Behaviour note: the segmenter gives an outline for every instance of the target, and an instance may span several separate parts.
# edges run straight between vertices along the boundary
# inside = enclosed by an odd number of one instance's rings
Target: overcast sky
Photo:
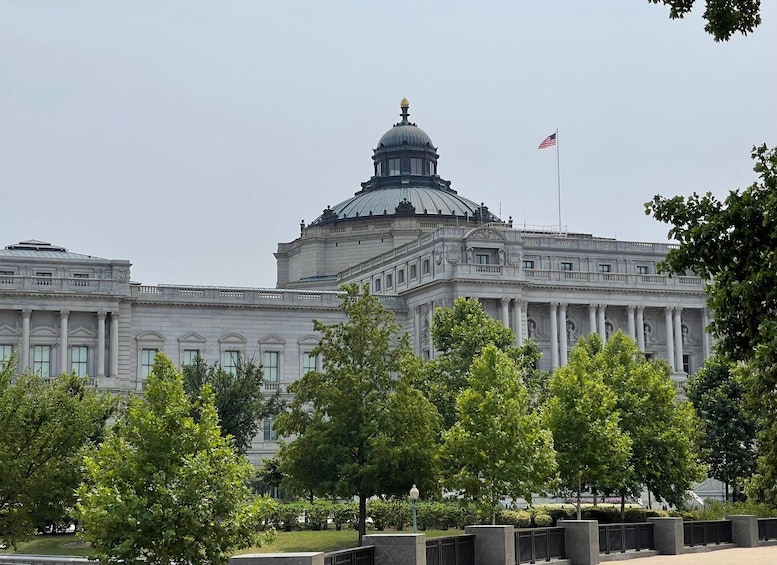
[[[371,153],[381,135],[397,121],[401,97],[409,98],[411,119],[428,133],[440,152],[439,172],[462,195],[521,225],[558,224],[555,150],[536,148],[545,136],[559,129],[563,225],[574,231],[629,240],[666,241],[667,228],[644,215],[642,204],[657,193],[669,195],[711,191],[718,195],[753,182],[751,146],[777,143],[777,2],[763,2],[763,25],[750,35],[719,44],[705,33],[700,17],[669,21],[668,9],[640,0],[529,0],[496,2],[332,1],[72,1],[0,0],[0,246],[36,238],[82,253],[132,261],[132,280],[147,283],[274,287],[276,244],[297,238],[300,220],[310,223],[327,207],[351,197],[372,174]]]

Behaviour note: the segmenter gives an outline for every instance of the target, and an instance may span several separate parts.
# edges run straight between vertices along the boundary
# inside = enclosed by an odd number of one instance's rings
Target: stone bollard
[[[375,565],[426,565],[426,534],[371,534],[363,536],[362,546],[375,546]]]
[[[678,555],[684,553],[684,541],[683,522],[681,517],[648,517],[647,521],[653,524],[654,532],[654,544],[659,554],[670,555]]]
[[[734,515],[725,517],[732,522],[732,540],[734,544],[740,547],[756,547],[759,545],[758,536],[758,523],[757,516],[753,515]]]
[[[231,557],[229,561],[229,565],[324,565],[324,552],[301,552],[299,553],[277,553],[247,554]]]
[[[599,563],[599,544],[598,521],[594,520],[560,520],[557,525],[564,528],[564,544],[566,556],[573,565],[595,565]]]
[[[479,564],[498,565],[514,565],[516,561],[515,550],[515,528],[511,525],[478,525],[465,527],[465,534],[474,534],[474,551],[475,555],[474,562]]]

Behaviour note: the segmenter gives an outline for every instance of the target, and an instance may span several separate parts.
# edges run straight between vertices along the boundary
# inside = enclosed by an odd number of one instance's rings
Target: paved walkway
[[[762,565],[777,565],[777,545],[752,548],[736,548],[685,554],[676,556],[664,555],[635,559],[628,561],[629,565]]]

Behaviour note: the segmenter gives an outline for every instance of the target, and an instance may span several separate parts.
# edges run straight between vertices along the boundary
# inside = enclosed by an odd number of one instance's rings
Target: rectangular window
[[[393,176],[401,174],[400,167],[400,159],[389,159],[388,162],[389,175]]]
[[[12,355],[14,351],[14,346],[9,344],[2,344],[0,347],[0,362],[8,361]]]
[[[236,350],[225,350],[223,356],[223,361],[222,365],[224,370],[232,375],[236,374],[238,367],[240,363],[240,352]]]
[[[528,270],[534,269],[534,261],[532,260],[524,260],[523,263],[523,269],[530,269]]]
[[[71,371],[76,373],[80,377],[85,377],[88,373],[88,348],[85,346],[73,346],[71,349]]]
[[[682,359],[683,368],[682,368],[685,373],[689,375],[691,374],[691,363],[690,354],[683,354]]]
[[[397,284],[404,284],[405,280],[405,273],[404,269],[400,269],[397,273]]]
[[[36,284],[42,286],[51,286],[52,282],[51,280],[53,275],[51,272],[36,272],[35,275],[36,279]]]
[[[182,366],[190,366],[195,364],[196,359],[199,355],[199,349],[184,349],[182,357]]]
[[[303,376],[309,372],[318,370],[318,357],[310,354],[311,353],[303,353],[301,356],[301,375]]]
[[[89,275],[84,273],[74,273],[72,278],[76,279],[74,282],[74,286],[85,287],[90,283],[84,279],[89,279]]]
[[[146,379],[150,373],[153,367],[155,357],[158,350],[154,348],[150,348],[146,349],[142,349],[141,353],[140,370],[140,379]]]
[[[380,292],[381,290],[381,280],[379,276],[374,279],[374,283],[373,287],[374,292]]]
[[[414,175],[424,175],[423,159],[417,158],[410,158],[410,173]]]
[[[649,266],[639,265],[637,267],[637,273],[641,275],[645,275],[649,274]]]
[[[422,272],[425,276],[426,275],[430,273],[430,263],[429,259],[424,259],[422,265]]]
[[[573,269],[573,264],[570,262],[561,262],[560,265],[560,270],[563,271],[572,271]]]
[[[476,260],[477,264],[484,265],[490,264],[489,263],[489,255],[485,254],[477,254],[476,256]]]
[[[393,288],[393,277],[391,273],[389,273],[385,275],[386,283],[386,289],[390,289]]]
[[[611,265],[609,264],[599,264],[598,267],[599,272],[603,273],[607,273],[611,272]]]
[[[270,383],[277,383],[279,380],[279,363],[280,353],[277,351],[267,351],[263,353],[263,374],[265,382]]]
[[[274,429],[274,417],[269,417],[264,419],[263,424],[263,437],[264,441],[277,441],[277,433]]]
[[[33,368],[33,372],[44,378],[50,378],[50,359],[51,347],[47,345],[34,345]]]
[[[410,280],[415,280],[417,277],[417,266],[415,265],[411,265],[410,268]]]
[[[645,357],[647,360],[651,360],[654,358],[654,354],[650,352],[645,352]]]

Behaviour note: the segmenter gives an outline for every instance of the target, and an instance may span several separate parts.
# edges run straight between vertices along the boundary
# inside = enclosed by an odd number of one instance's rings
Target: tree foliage
[[[734,493],[741,492],[742,480],[750,477],[756,469],[756,421],[747,411],[745,399],[746,389],[742,375],[737,374],[733,365],[715,356],[707,360],[704,366],[688,378],[685,384],[687,395],[703,423],[703,433],[701,439],[704,458],[709,467],[710,476],[724,483],[727,500],[730,486],[734,487]]]
[[[554,371],[549,383],[550,393],[544,412],[545,423],[552,432],[562,487],[567,490],[576,493],[578,519],[580,519],[580,500],[582,491],[589,487],[600,492],[605,488],[625,483],[630,470],[628,466],[631,453],[631,439],[620,427],[620,413],[616,408],[617,400],[616,394],[605,382],[601,367],[596,362],[591,352],[601,348],[601,343],[597,334],[580,341],[570,354],[568,363]]]
[[[764,488],[755,490],[764,496],[777,497],[774,486],[777,482],[777,152],[762,145],[753,149],[754,169],[760,179],[744,190],[733,190],[722,202],[712,195],[666,198],[658,196],[646,204],[646,212],[660,221],[670,224],[669,236],[679,241],[679,247],[670,251],[662,267],[669,272],[693,272],[707,280],[708,303],[715,315],[710,330],[718,340],[717,349],[727,360],[749,362],[748,394],[758,418],[759,436],[758,476]]]
[[[419,391],[410,386],[407,374],[419,368],[409,348],[407,335],[397,337],[399,326],[392,315],[366,287],[360,291],[358,285],[345,285],[341,306],[347,321],[329,325],[314,320],[314,329],[322,334],[320,343],[310,354],[323,357],[323,370],[309,372],[288,388],[295,395],[288,411],[277,416],[276,428],[281,435],[297,434],[296,439],[282,445],[280,453],[282,473],[289,479],[284,483],[294,491],[309,490],[318,495],[359,496],[359,538],[365,533],[366,499],[375,495],[406,495],[413,483],[427,493],[435,488],[437,471],[436,440],[441,422],[435,408]]]
[[[760,5],[760,0],[705,0],[705,10],[702,17],[706,22],[704,30],[713,36],[716,41],[728,41],[736,32],[744,35],[753,32],[755,28],[761,24]],[[655,4],[662,4],[670,7],[670,19],[683,19],[694,7],[696,0],[647,0]]]
[[[537,399],[546,374],[533,369],[541,354],[532,340],[520,348],[514,346],[514,334],[510,329],[488,315],[477,300],[458,297],[451,308],[438,308],[435,312],[431,333],[434,345],[439,353],[438,358],[426,363],[418,374],[416,385],[430,399],[442,416],[444,429],[448,429],[456,422],[456,399],[467,386],[468,372],[473,361],[487,345],[492,344],[509,355],[522,368],[521,375],[532,399]]]
[[[584,341],[595,364],[599,365],[605,384],[613,390],[617,399],[615,405],[620,414],[619,428],[631,439],[631,450],[626,481],[615,489],[622,496],[622,512],[625,496],[640,496],[643,484],[658,497],[676,506],[680,506],[693,483],[704,479],[704,472],[697,446],[699,424],[692,406],[678,398],[676,388],[670,377],[671,369],[664,360],[648,360],[639,352],[636,342],[618,330],[604,345],[597,339]]]
[[[74,502],[74,491],[80,480],[80,451],[84,446],[98,442],[115,403],[110,395],[98,392],[84,379],[68,373],[48,380],[29,372],[16,376],[14,358],[4,362],[0,361],[0,470],[0,540],[13,543],[21,537],[31,533],[45,521],[54,521],[63,518]]]
[[[468,373],[468,386],[457,398],[457,421],[444,435],[444,457],[452,477],[450,486],[461,490],[467,495],[480,503],[494,522],[499,504],[504,497],[523,498],[531,502],[532,493],[544,492],[552,486],[557,470],[552,436],[549,430],[543,427],[539,411],[532,406],[530,396],[523,382],[521,370],[508,355],[493,344],[488,344],[474,360]]]
[[[77,513],[85,528],[85,537],[103,562],[130,562],[141,559],[153,564],[191,563],[195,565],[225,564],[232,550],[261,543],[259,531],[262,519],[269,514],[273,503],[267,499],[255,497],[250,491],[247,483],[253,469],[247,461],[234,452],[227,438],[221,436],[212,392],[207,384],[193,403],[188,400],[184,391],[181,374],[163,354],[157,354],[143,397],[130,397],[125,416],[117,422],[103,443],[84,458],[85,478],[78,490]]]
[[[231,436],[234,448],[239,454],[244,454],[251,445],[252,440],[259,430],[261,421],[268,416],[276,413],[280,404],[279,393],[267,397],[263,391],[264,380],[262,368],[253,362],[240,360],[234,372],[224,370],[218,362],[208,366],[198,355],[193,364],[183,366],[183,385],[189,400],[194,402],[199,395],[203,386],[208,383],[213,391],[220,429],[224,436]]]
[[[62,518],[73,501],[73,489],[78,485],[79,451],[84,445],[98,441],[114,404],[113,398],[106,394],[99,394],[83,379],[67,373],[49,380],[28,372],[15,377],[14,359],[0,364],[0,460],[4,461],[0,469],[0,538],[13,542],[21,536],[31,532],[44,521]]]

